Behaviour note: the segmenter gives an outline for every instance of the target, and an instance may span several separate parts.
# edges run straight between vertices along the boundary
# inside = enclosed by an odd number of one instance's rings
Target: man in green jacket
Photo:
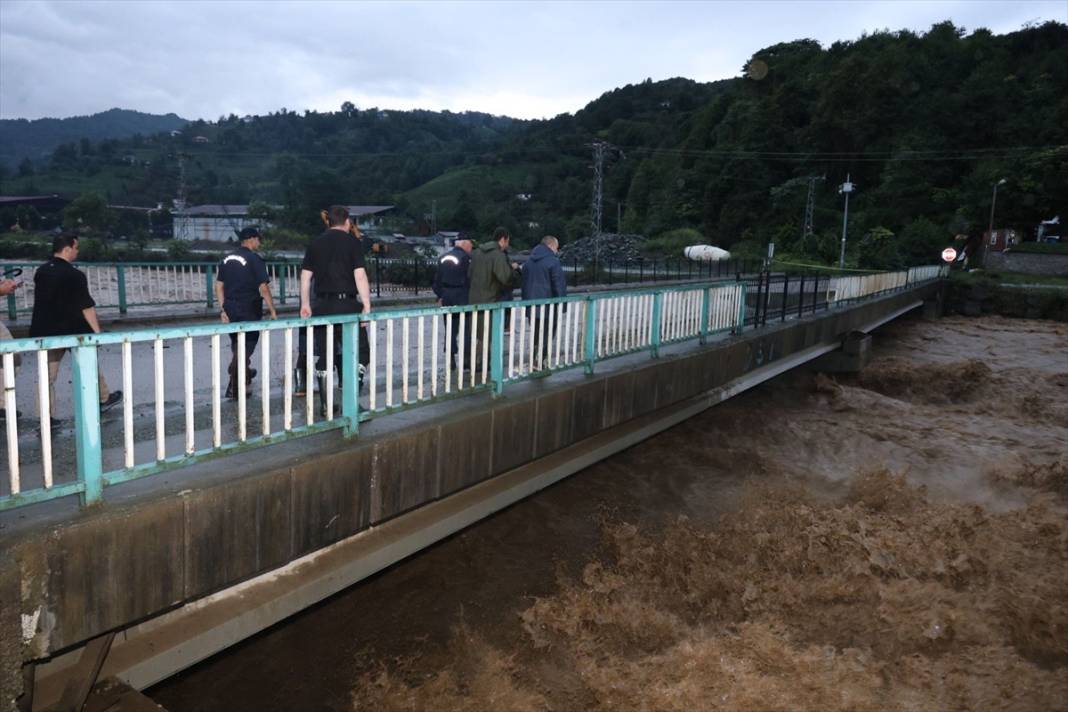
[[[480,245],[471,255],[469,303],[474,304],[496,302],[503,289],[514,287],[514,270],[519,266],[510,262],[506,252],[510,242],[510,235],[504,227],[498,227],[494,232],[493,239]]]
[[[472,305],[493,303],[498,301],[502,291],[513,288],[515,281],[515,271],[519,266],[509,261],[506,251],[510,242],[510,236],[506,228],[499,227],[494,230],[493,239],[482,244],[471,254],[469,299],[468,303]],[[486,382],[481,378],[483,353],[484,349],[492,349],[492,345],[483,344],[484,327],[481,318],[472,342],[475,350],[475,358],[468,361],[475,373],[475,382]],[[469,320],[467,328],[471,328]]]

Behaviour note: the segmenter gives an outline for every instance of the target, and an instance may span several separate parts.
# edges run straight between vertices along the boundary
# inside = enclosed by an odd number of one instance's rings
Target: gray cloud
[[[189,118],[269,112],[280,108],[334,110],[346,99],[365,107],[478,110],[524,117],[548,116],[575,110],[607,90],[644,79],[682,76],[707,81],[736,75],[752,52],[776,42],[809,37],[828,43],[884,28],[923,30],[943,18],[972,29],[983,25],[997,32],[1010,31],[1031,20],[1068,19],[1063,0],[1007,3],[981,2],[654,2],[390,2],[85,2],[4,0],[0,5],[0,118],[88,114],[115,106],[156,113],[174,112]]]

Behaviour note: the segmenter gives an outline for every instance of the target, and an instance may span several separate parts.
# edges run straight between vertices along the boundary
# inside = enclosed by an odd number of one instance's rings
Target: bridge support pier
[[[925,321],[934,321],[940,318],[943,313],[943,302],[942,304],[941,293],[938,297],[927,299],[923,302],[921,318]]]
[[[811,362],[811,369],[827,373],[858,373],[870,362],[872,337],[866,333],[858,331],[852,331],[842,338],[842,346],[837,350],[826,354]]]

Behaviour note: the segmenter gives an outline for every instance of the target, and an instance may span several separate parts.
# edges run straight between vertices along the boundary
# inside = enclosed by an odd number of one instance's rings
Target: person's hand
[[[312,313],[310,307],[306,305],[302,305],[300,309],[300,317],[305,319],[311,317]]]
[[[230,320],[226,312],[224,310],[220,312],[220,318],[222,323],[230,323]]]
[[[277,320],[277,314],[276,310],[272,308],[272,309],[269,310],[270,314],[270,319],[273,320]]]
[[[519,269],[520,267],[519,263],[517,262],[513,262],[511,263],[512,269]]]
[[[0,280],[0,296],[5,296],[12,293],[20,286],[20,282],[9,279]]]
[[[439,298],[436,302],[437,306],[442,307],[443,305],[443,300]]]

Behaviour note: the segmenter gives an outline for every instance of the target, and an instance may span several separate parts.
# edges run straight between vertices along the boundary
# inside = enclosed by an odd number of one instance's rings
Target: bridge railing
[[[766,323],[770,288],[745,282],[732,281],[576,295],[565,298],[452,307],[376,311],[370,314],[190,326],[32,339],[0,340],[5,435],[0,445],[6,476],[0,484],[0,510],[75,494],[86,504],[101,501],[106,487],[208,459],[336,428],[355,436],[362,420],[484,390],[500,395],[508,384],[576,367],[592,373],[599,362],[644,351],[656,357],[663,346],[742,330],[746,323]],[[73,393],[61,388],[50,398],[49,366],[69,349]],[[117,416],[100,414],[101,376],[126,394]],[[231,338],[237,354],[234,364],[235,399],[226,398]],[[826,296],[843,286],[809,280],[826,293],[806,304],[833,306]],[[901,279],[865,282],[891,291],[905,286]],[[300,379],[306,384],[301,395],[295,394]]]
[[[207,310],[215,307],[214,283],[216,279],[217,262],[153,262],[81,263],[77,267],[86,274],[89,289],[100,309],[115,309],[123,315],[133,308],[204,305]],[[569,285],[604,285],[655,282],[708,281],[718,278],[727,278],[754,266],[755,262],[742,260],[696,263],[686,260],[623,260],[589,264],[571,260],[564,265]],[[372,294],[376,297],[430,295],[437,261],[420,258],[381,258],[376,255],[366,260]],[[276,303],[282,305],[299,303],[300,262],[276,260],[267,263],[271,291]],[[22,270],[22,286],[7,298],[7,318],[12,321],[32,311],[34,295],[33,273],[41,262],[5,262],[0,265],[4,271]]]

